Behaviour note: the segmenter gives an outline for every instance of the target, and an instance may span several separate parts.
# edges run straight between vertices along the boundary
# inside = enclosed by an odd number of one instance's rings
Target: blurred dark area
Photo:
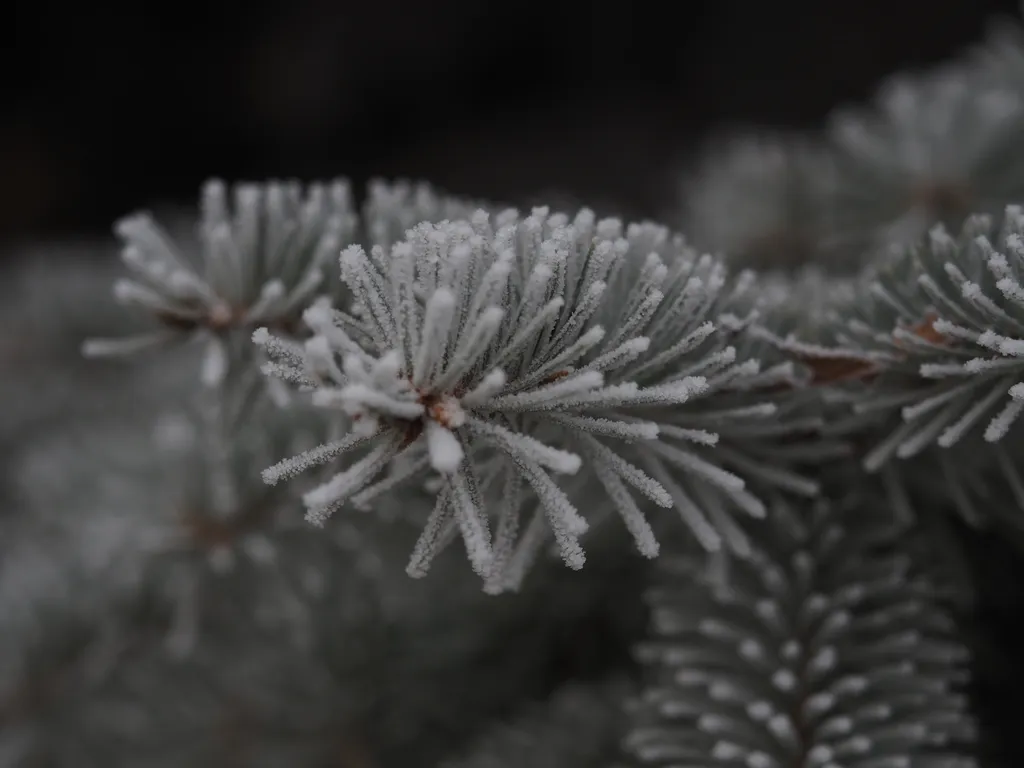
[[[836,104],[866,99],[885,74],[938,62],[978,39],[993,16],[1016,13],[1018,0],[862,0],[851,4],[818,0],[694,0],[682,4],[567,0],[504,2],[457,0],[294,0],[274,5],[214,0],[205,4],[135,3],[116,10],[97,4],[16,3],[8,8],[0,134],[0,243],[78,234],[106,234],[113,219],[138,207],[194,200],[201,181],[212,174],[230,179],[351,177],[357,185],[374,175],[422,178],[449,192],[527,205],[556,192],[627,215],[658,215],[672,194],[679,164],[712,133],[734,126],[816,127]]]

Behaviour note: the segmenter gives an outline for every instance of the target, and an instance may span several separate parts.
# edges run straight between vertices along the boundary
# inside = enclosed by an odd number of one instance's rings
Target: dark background
[[[205,4],[137,2],[120,11],[97,4],[16,3],[5,19],[0,117],[0,236],[3,242],[76,233],[106,233],[115,216],[161,201],[191,202],[203,178],[325,177],[348,174],[358,184],[371,175],[422,177],[451,192],[524,203],[560,189],[593,205],[631,215],[658,215],[670,198],[680,163],[710,134],[732,125],[815,127],[836,104],[865,99],[886,73],[937,62],[979,38],[994,13],[1016,13],[1016,0],[711,0],[672,4],[570,0],[365,0],[299,0],[267,6],[234,0],[215,0]]]

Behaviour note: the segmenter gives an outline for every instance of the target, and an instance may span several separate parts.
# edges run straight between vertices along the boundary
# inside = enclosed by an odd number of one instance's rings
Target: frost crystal
[[[264,473],[270,483],[356,450],[360,455],[332,480],[306,494],[307,519],[319,524],[348,501],[360,502],[428,470],[441,478],[436,504],[408,567],[410,574],[423,575],[431,559],[460,531],[474,567],[494,591],[514,585],[552,532],[566,564],[577,569],[585,562],[579,538],[589,526],[564,489],[583,464],[618,510],[645,556],[658,553],[653,532],[628,487],[661,507],[678,507],[691,524],[709,529],[727,517],[721,497],[756,515],[764,511],[739,478],[700,455],[718,440],[713,428],[757,417],[742,409],[678,408],[707,392],[757,383],[757,361],[739,361],[716,328],[726,273],[713,258],[698,256],[661,228],[636,226],[623,238],[618,220],[599,221],[586,209],[573,219],[538,208],[524,220],[509,211],[492,219],[481,210],[471,220],[418,226],[390,250],[349,248],[342,254],[342,276],[355,298],[355,314],[314,306],[304,316],[315,335],[302,349],[259,329],[253,338],[275,362],[270,372],[314,390],[314,402],[342,410],[352,421],[344,439],[282,462]],[[528,487],[541,507],[520,538],[519,517]],[[497,535],[491,540],[490,513],[497,517]],[[693,478],[690,491],[672,477]],[[742,321],[725,317],[735,333]]]
[[[751,558],[733,561],[724,577],[686,560],[664,561],[663,583],[651,593],[654,639],[640,650],[654,680],[639,705],[625,747],[640,764],[654,766],[691,765],[752,768],[918,766],[922,768],[969,768],[975,764],[965,751],[977,736],[965,693],[967,650],[960,641],[941,583],[908,553],[907,532],[876,512],[877,502],[838,510],[823,502],[797,508],[779,501],[768,520],[750,523],[757,548]]]

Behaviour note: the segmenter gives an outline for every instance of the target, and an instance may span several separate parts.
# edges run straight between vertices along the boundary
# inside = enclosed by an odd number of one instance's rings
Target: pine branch
[[[963,748],[971,746],[976,734],[961,688],[965,681],[967,656],[948,603],[943,599],[944,582],[913,554],[927,551],[907,545],[907,533],[869,498],[844,507],[824,501],[795,506],[779,501],[768,520],[754,524],[751,535],[759,547],[751,559],[730,562],[724,574],[684,559],[664,562],[662,584],[651,593],[654,638],[640,652],[651,668],[652,682],[638,706],[626,747],[640,764],[656,766],[754,766],[762,768],[913,766],[931,768],[975,765]]]
[[[590,525],[553,476],[574,476],[584,465],[622,517],[644,556],[658,553],[653,531],[627,487],[661,507],[675,507],[708,546],[721,547],[715,527],[728,528],[730,508],[756,516],[764,512],[739,475],[716,466],[714,449],[720,434],[738,439],[732,460],[747,469],[739,443],[757,436],[746,425],[776,415],[774,404],[751,402],[750,393],[789,383],[789,367],[762,371],[756,359],[741,359],[734,344],[752,320],[734,313],[755,303],[743,297],[755,287],[749,274],[731,282],[719,262],[696,254],[661,227],[637,224],[624,233],[618,220],[598,221],[586,210],[573,219],[538,208],[524,220],[511,211],[492,218],[481,210],[469,221],[419,226],[391,250],[350,248],[342,254],[342,275],[357,301],[351,314],[315,304],[304,316],[316,335],[301,349],[260,329],[253,337],[275,364],[268,372],[313,390],[314,403],[346,413],[353,423],[347,437],[266,469],[263,477],[272,483],[350,453],[358,457],[327,483],[306,494],[307,518],[320,524],[350,500],[361,501],[432,471],[441,477],[438,501],[410,562],[409,574],[424,575],[432,558],[460,532],[474,567],[493,591],[514,586],[551,533],[569,567],[580,568],[585,559],[578,539]],[[519,537],[520,493],[529,488],[541,510]],[[491,541],[490,516],[498,519],[497,537]]]
[[[838,162],[826,189],[827,219],[825,225],[830,234],[826,248],[855,256],[913,244],[937,222],[957,229],[965,217],[974,212],[996,213],[1006,204],[1018,200],[1024,192],[1024,167],[1020,163],[1019,137],[1024,125],[1024,101],[1019,90],[993,80],[972,61],[958,61],[926,73],[896,75],[884,83],[870,108],[838,110],[831,119],[826,136]]]
[[[323,283],[335,252],[352,237],[357,222],[346,181],[312,185],[306,190],[296,183],[242,184],[230,189],[216,179],[203,186],[198,241],[194,248],[175,244],[148,213],[137,213],[120,220],[114,229],[125,246],[121,256],[133,277],[115,283],[115,295],[121,302],[147,310],[162,324],[161,331],[114,341],[94,340],[84,346],[87,355],[123,354],[177,338],[201,335],[220,346],[220,337],[229,329],[273,325],[287,329],[294,326],[300,312]]]
[[[819,245],[824,235],[821,179],[832,172],[830,156],[811,139],[800,136],[776,135],[734,136],[703,151],[697,166],[685,175],[681,198],[681,229],[696,247],[725,255],[730,264],[761,269],[794,269],[819,258]]]
[[[925,241],[913,248],[894,254],[865,276],[855,298],[836,308],[829,329],[835,346],[808,350],[814,354],[843,354],[863,360],[866,368],[835,394],[851,403],[854,417],[832,428],[855,429],[869,435],[882,428],[882,436],[864,455],[864,466],[874,472],[894,458],[912,458],[931,448],[951,449],[977,435],[994,444],[1006,439],[1024,403],[1015,397],[1024,377],[1016,351],[1024,324],[1024,290],[1019,285],[1024,256],[1024,218],[1017,207],[1009,207],[999,227],[983,216],[969,218],[957,239],[940,227],[933,230]],[[959,455],[968,456],[972,453],[965,448]]]
[[[27,436],[59,424],[109,414],[113,408],[146,410],[182,392],[183,377],[179,373],[180,356],[173,353],[156,365],[113,366],[82,361],[76,352],[85,337],[118,332],[137,326],[126,312],[111,300],[109,286],[117,267],[112,248],[104,244],[42,243],[8,255],[11,261],[0,269],[0,368],[6,373],[0,377],[0,448],[5,455],[17,452]],[[8,462],[0,460],[0,471],[9,468]]]

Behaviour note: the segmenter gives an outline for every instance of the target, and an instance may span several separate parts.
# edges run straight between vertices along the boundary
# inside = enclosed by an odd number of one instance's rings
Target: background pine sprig
[[[741,562],[715,564],[684,556],[662,561],[662,577],[652,591],[653,640],[640,648],[641,658],[651,666],[650,682],[640,702],[626,747],[643,765],[707,764],[764,766],[869,765],[974,766],[970,751],[977,727],[969,714],[965,688],[968,651],[958,635],[951,587],[926,559],[914,537],[878,499],[852,497],[837,508],[822,500],[801,507],[779,502],[768,519],[754,524],[755,551]]]

